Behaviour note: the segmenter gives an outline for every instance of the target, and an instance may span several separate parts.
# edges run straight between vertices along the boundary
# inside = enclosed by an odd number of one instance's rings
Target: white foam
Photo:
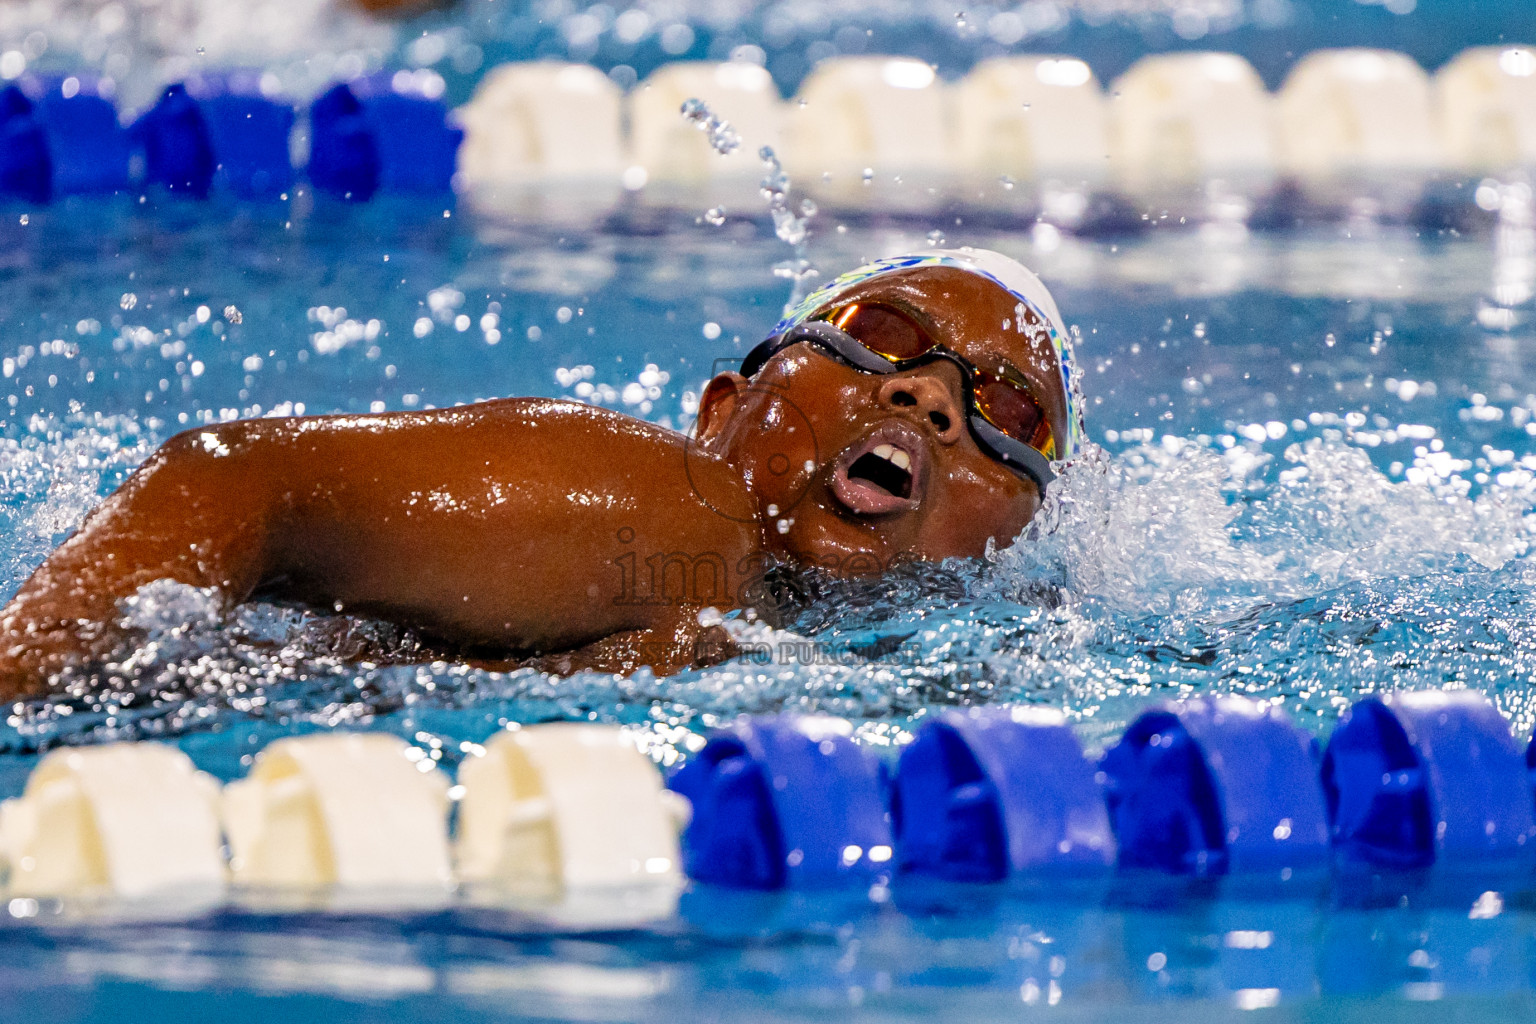
[[[1464,561],[1495,570],[1529,552],[1536,492],[1529,484],[1490,489],[1472,499],[1457,475],[1393,481],[1374,467],[1362,448],[1315,439],[1288,447],[1275,483],[1254,499],[1243,497],[1250,481],[1270,468],[1271,458],[1244,444],[1223,452],[1171,437],[1112,458],[1088,455],[1066,472],[1049,493],[1046,508],[1023,541],[995,555],[999,581],[1052,580],[1069,599],[1092,599],[1133,615],[1194,614],[1211,623],[1362,581],[1423,575]]]

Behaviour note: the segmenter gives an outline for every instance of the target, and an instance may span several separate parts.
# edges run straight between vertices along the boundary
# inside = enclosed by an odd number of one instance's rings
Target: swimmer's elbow
[[[183,432],[168,439],[121,490],[102,508],[112,508],[115,520],[125,515],[130,522],[158,522],[175,533],[219,535],[259,533],[271,517],[275,481],[270,461],[264,457],[260,433],[252,430],[249,422],[212,425]]]
[[[273,473],[261,421],[239,421],[196,428],[178,433],[166,441],[137,472],[133,490],[170,491],[204,502],[233,501],[260,502]],[[251,506],[251,512],[259,512],[259,506]]]
[[[176,434],[162,444],[155,457],[156,461],[171,464],[201,463],[242,456],[248,453],[253,439],[249,425],[242,421],[193,428]]]

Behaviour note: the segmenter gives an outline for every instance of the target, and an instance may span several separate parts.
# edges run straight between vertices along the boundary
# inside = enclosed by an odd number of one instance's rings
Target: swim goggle
[[[968,428],[979,447],[992,458],[1033,481],[1043,496],[1046,485],[1056,478],[1050,466],[1056,454],[1056,443],[1048,417],[1021,374],[1003,360],[997,371],[982,368],[937,341],[902,312],[885,305],[856,303],[837,307],[817,319],[801,322],[759,344],[746,357],[739,372],[750,379],[776,354],[796,343],[808,342],[855,369],[872,374],[897,373],[941,360],[954,364],[961,373]]]

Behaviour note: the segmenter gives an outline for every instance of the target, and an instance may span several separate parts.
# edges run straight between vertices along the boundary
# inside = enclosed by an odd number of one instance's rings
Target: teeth
[[[889,444],[883,444],[876,447],[871,454],[886,460],[904,471],[910,471],[911,458],[905,451]]]

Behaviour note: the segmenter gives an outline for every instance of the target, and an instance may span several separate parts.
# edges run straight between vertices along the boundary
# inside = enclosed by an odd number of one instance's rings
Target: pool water
[[[1095,751],[1155,698],[1230,692],[1271,699],[1320,738],[1357,696],[1392,687],[1470,687],[1493,697],[1522,738],[1533,730],[1536,473],[1536,237],[1518,209],[1501,224],[1466,233],[1351,222],[1278,233],[1179,226],[1091,239],[943,216],[892,223],[814,219],[809,256],[822,275],[933,240],[998,248],[1041,272],[1076,331],[1094,449],[1066,472],[1030,534],[986,561],[938,565],[864,584],[827,584],[780,629],[736,621],[755,656],[667,679],[489,673],[448,666],[357,667],[325,653],[336,628],[375,629],[266,606],[219,618],[207,598],[183,587],[150,587],[125,611],[151,638],[121,666],[141,681],[133,696],[96,692],[14,709],[0,731],[0,796],[17,794],[41,749],[125,738],[167,739],[220,779],[237,778],[272,737],[341,727],[394,731],[448,768],[505,723],[582,719],[628,724],[660,765],[677,764],[703,729],[741,713],[794,709],[846,716],[862,741],[889,755],[933,707],[1016,701],[1063,708]],[[1053,1004],[1096,1021],[1124,1011],[1183,1018],[1265,1007],[1315,1020],[1413,1013],[1430,999],[1470,1020],[1527,1019],[1536,1003],[1536,918],[1522,901],[1528,878],[1299,880],[1279,891],[1121,879],[1107,892],[886,891],[835,902],[690,893],[677,918],[640,930],[566,933],[504,915],[280,915],[235,909],[165,924],[13,917],[0,926],[6,1017],[67,1020],[118,1016],[394,1019],[468,1013],[492,1019],[994,1019]],[[302,197],[279,208],[77,202],[0,217],[0,478],[6,482],[0,550],[7,593],[159,442],[183,427],[240,416],[438,407],[504,395],[576,397],[682,428],[712,367],[731,365],[774,323],[790,288],[771,268],[790,254],[765,219],[631,216],[567,234],[424,204],[336,207]]]

